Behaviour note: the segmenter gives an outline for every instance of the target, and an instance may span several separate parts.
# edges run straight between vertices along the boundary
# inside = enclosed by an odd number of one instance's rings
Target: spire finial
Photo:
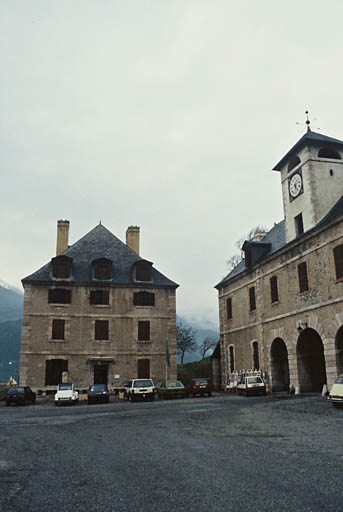
[[[307,109],[305,112],[306,115],[306,119],[307,131],[311,131],[310,127],[309,112]]]

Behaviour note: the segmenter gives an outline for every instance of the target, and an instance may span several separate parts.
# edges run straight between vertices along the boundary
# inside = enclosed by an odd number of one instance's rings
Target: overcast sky
[[[154,262],[156,268],[180,285],[177,294],[178,314],[218,323],[217,293],[213,287],[227,274],[226,261],[236,252],[235,241],[259,223],[269,228],[283,218],[280,177],[272,168],[305,131],[305,110],[309,109],[313,130],[343,140],[342,97],[343,4],[341,0],[316,1],[240,0],[2,0],[0,4],[1,113],[0,120],[1,154],[1,279],[21,288],[20,280],[45,264],[55,255],[57,218],[71,221],[70,243],[73,243],[101,222],[124,242],[126,227],[133,224],[141,226],[141,255]]]

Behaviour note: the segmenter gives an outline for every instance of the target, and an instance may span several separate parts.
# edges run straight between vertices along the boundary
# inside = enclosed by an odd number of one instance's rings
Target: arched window
[[[337,159],[342,159],[341,155],[340,154],[337,150],[330,148],[321,148],[318,153],[318,157],[320,158]]]
[[[108,280],[112,279],[112,261],[105,258],[101,258],[96,260],[93,262],[93,274],[95,279],[102,280]]]
[[[59,256],[52,259],[52,276],[55,278],[63,279],[68,278],[70,277],[72,264],[72,259],[66,256]]]
[[[296,155],[296,156],[292,158],[289,162],[288,167],[288,172],[289,172],[293,169],[299,164],[301,163],[300,157]]]

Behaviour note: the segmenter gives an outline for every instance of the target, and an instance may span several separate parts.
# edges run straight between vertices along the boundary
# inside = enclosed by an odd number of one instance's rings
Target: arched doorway
[[[287,348],[284,342],[281,338],[276,338],[273,342],[271,346],[271,366],[272,388],[272,392],[283,391],[288,391],[290,382],[289,378],[289,374],[288,353]]]
[[[336,357],[337,375],[339,375],[343,373],[343,326],[341,326],[336,335],[335,343],[336,351]]]
[[[326,374],[324,352],[322,341],[320,336],[314,329],[306,328],[299,336],[297,344],[298,375],[299,379],[299,384],[302,392],[321,392],[324,384],[326,384]]]

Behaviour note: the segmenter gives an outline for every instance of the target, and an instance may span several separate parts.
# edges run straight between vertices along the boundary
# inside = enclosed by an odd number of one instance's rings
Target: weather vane
[[[309,119],[309,111],[307,110],[305,111],[306,119],[305,124],[307,127],[307,132],[311,131],[310,125],[311,121]],[[301,125],[305,125],[302,123],[297,122],[296,124]],[[319,126],[318,128],[317,126],[316,129],[320,130]],[[316,121],[316,118],[314,118],[314,121]]]

